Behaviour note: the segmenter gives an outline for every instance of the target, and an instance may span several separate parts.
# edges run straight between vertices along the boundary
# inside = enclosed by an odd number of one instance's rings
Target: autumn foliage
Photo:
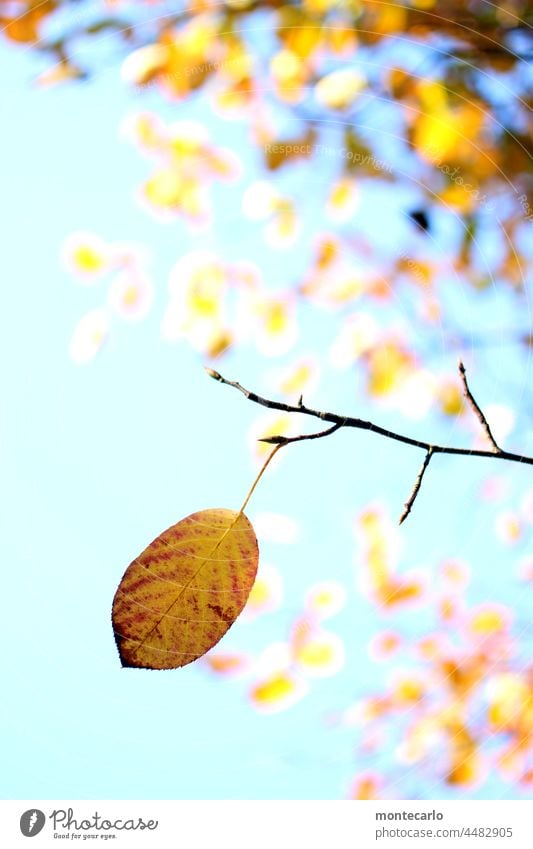
[[[101,305],[80,316],[70,339],[69,357],[81,366],[108,355],[106,344],[120,321],[134,327],[156,309],[163,344],[192,346],[202,363],[252,351],[276,371],[268,373],[277,396],[291,402],[320,391],[331,375],[354,371],[369,410],[417,425],[448,422],[464,445],[490,449],[449,362],[495,344],[510,345],[527,360],[531,346],[526,282],[532,271],[528,239],[532,209],[530,101],[525,64],[527,11],[524,0],[502,3],[417,0],[404,4],[358,0],[280,0],[196,0],[180,5],[157,2],[0,2],[0,24],[10,42],[40,49],[40,87],[74,82],[95,72],[89,50],[81,67],[75,45],[106,37],[114,41],[123,86],[137,95],[138,109],[120,118],[120,136],[144,158],[144,177],[131,195],[148,216],[190,235],[214,233],[227,215],[247,229],[238,253],[198,246],[170,257],[164,280],[154,278],[150,246],[123,241],[123,234],[78,230],[65,235],[61,261],[80,285],[101,285]],[[523,628],[516,628],[515,611],[492,596],[467,604],[466,593],[482,566],[430,552],[423,566],[403,567],[398,530],[384,505],[366,504],[353,519],[358,568],[353,583],[375,615],[375,632],[364,647],[374,664],[393,663],[389,683],[329,716],[330,725],[353,726],[361,768],[345,794],[353,799],[396,798],[407,792],[397,771],[429,777],[431,785],[473,794],[494,771],[520,793],[532,786],[533,689]],[[291,630],[259,654],[216,645],[239,614],[252,619],[276,609],[283,599],[283,575],[269,563],[258,563],[256,537],[291,545],[300,530],[289,517],[271,512],[254,531],[242,511],[207,510],[188,517],[161,534],[126,570],[114,600],[113,623],[122,664],[132,667],[175,668],[202,656],[206,672],[218,678],[249,675],[248,694],[251,708],[267,715],[311,697],[321,678],[341,673],[348,648],[334,629],[334,617],[349,601],[348,587],[330,571],[299,601]],[[533,579],[533,561],[526,551],[533,521],[532,491],[505,508],[502,479],[494,473],[476,496],[482,504],[501,505],[493,532],[504,548],[507,573],[526,590]],[[295,433],[290,415],[270,412],[259,416],[249,435],[253,462],[262,464],[273,448],[258,439]],[[495,396],[484,409],[500,441],[512,436],[518,414]],[[389,774],[373,768],[374,759],[391,727],[398,736]],[[329,341],[318,349],[306,329],[315,321],[327,323]],[[403,626],[423,608],[432,625],[417,632]],[[219,140],[218,128],[230,126],[245,156]],[[271,273],[268,257],[295,258],[285,273]],[[488,302],[507,321],[483,323]],[[200,105],[201,120],[181,114],[188,103]],[[161,109],[144,107],[144,91],[156,96]],[[366,225],[377,196],[384,214]],[[83,7],[88,14],[72,21],[70,6]]]
[[[157,669],[177,668],[200,658],[219,641],[240,613],[246,602],[257,572],[258,556],[257,540],[250,524],[244,514],[225,510],[205,510],[188,517],[161,534],[128,568],[116,593],[113,605],[113,627],[123,666]]]

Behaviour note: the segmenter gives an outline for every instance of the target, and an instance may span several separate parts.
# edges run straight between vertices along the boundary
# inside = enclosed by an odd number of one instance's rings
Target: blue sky
[[[242,243],[235,240],[236,214],[220,214],[210,235],[192,236],[180,225],[160,225],[132,202],[133,191],[146,174],[147,163],[118,137],[118,124],[126,111],[160,104],[156,96],[128,93],[112,63],[88,83],[40,91],[28,84],[35,66],[24,52],[1,45],[0,56],[10,73],[1,84],[2,113],[7,116],[2,139],[3,259],[2,311],[3,411],[1,426],[5,654],[2,711],[7,730],[1,791],[5,798],[286,798],[323,799],[343,797],[355,772],[369,765],[355,760],[356,729],[330,728],[324,719],[377,688],[391,670],[370,663],[365,646],[379,622],[374,608],[355,593],[352,521],[365,502],[380,500],[398,515],[418,470],[420,453],[363,433],[342,432],[323,442],[293,446],[259,488],[248,511],[251,519],[260,511],[284,512],[301,522],[304,534],[297,546],[263,545],[261,556],[278,567],[286,583],[283,609],[253,622],[238,621],[227,636],[227,647],[258,648],[283,639],[310,583],[332,577],[347,584],[351,603],[330,625],[345,639],[349,660],[339,676],[315,682],[308,697],[286,713],[263,718],[247,705],[244,682],[218,682],[197,665],[164,673],[120,669],[111,629],[109,607],[126,564],[160,531],[198,508],[239,505],[254,475],[246,435],[258,411],[240,396],[204,377],[201,358],[184,344],[170,347],[158,339],[168,270],[181,253],[199,245],[242,256]],[[413,515],[403,528],[403,567],[430,566],[447,556],[470,559],[476,576],[468,595],[471,601],[489,597],[522,607],[518,583],[498,566],[512,561],[491,530],[495,508],[477,503],[478,485],[489,468],[485,461],[440,458],[431,469]],[[68,341],[77,318],[102,300],[102,290],[77,287],[59,263],[60,246],[70,231],[90,229],[109,239],[141,240],[153,247],[157,297],[151,316],[136,327],[118,327],[105,351],[86,368],[78,368],[68,359]],[[481,395],[501,391],[507,403],[518,405],[528,376],[517,353],[504,349],[476,374]],[[366,404],[351,372],[324,381],[312,400],[318,405],[356,414]],[[403,197],[377,192],[364,198],[364,227],[380,225],[387,238],[400,232]],[[230,354],[220,370],[259,390],[271,364],[249,349]],[[479,297],[460,291],[462,327],[498,326],[503,306],[497,295],[480,305]],[[245,250],[266,266],[272,281],[296,278],[303,261],[296,255],[266,253],[251,232]],[[451,422],[398,423],[398,416],[384,412],[380,422],[455,443],[465,438]],[[320,350],[331,338],[334,319],[315,314],[305,316],[300,350]],[[528,482],[528,469],[498,469],[510,482],[512,500],[517,501]],[[510,790],[491,780],[479,795],[500,797]],[[237,145],[238,130],[228,125],[216,143]],[[254,169],[253,153],[244,147],[237,151],[247,169]],[[455,354],[442,351],[438,368],[454,368]],[[403,626],[417,633],[425,612]],[[285,180],[304,188],[298,169]],[[413,775],[410,794],[426,792]],[[201,103],[186,116],[203,115]],[[509,368],[517,375],[514,384],[506,381]],[[528,419],[518,420],[525,435]]]

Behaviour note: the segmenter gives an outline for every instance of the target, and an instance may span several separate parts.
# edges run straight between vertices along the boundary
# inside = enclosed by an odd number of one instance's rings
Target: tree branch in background
[[[400,526],[405,520],[411,511],[413,505],[420,489],[423,477],[431,459],[433,453],[433,449],[431,446],[426,454],[409,499],[405,503],[404,508],[405,508],[400,518],[399,522]]]
[[[460,360],[458,366],[463,386],[463,393],[480,422],[488,439],[493,446],[495,452],[501,453],[501,449],[497,443],[493,435],[489,425],[481,409],[472,394],[468,385],[465,366]]]
[[[292,437],[286,437],[282,435],[275,435],[257,440],[264,443],[273,444],[284,445],[299,441],[316,439],[324,437],[333,433],[342,427],[342,423],[335,423],[332,427],[317,433],[303,434]]]
[[[209,376],[221,383],[235,388],[248,399],[264,407],[290,413],[298,413],[331,422],[334,426],[318,433],[293,437],[275,436],[259,440],[272,444],[284,445],[293,442],[324,437],[344,427],[350,427],[362,430],[368,430],[387,438],[425,450],[426,455],[413,489],[400,519],[400,524],[407,518],[421,487],[423,477],[431,458],[435,454],[470,456],[505,460],[529,465],[533,465],[533,457],[518,454],[502,450],[496,443],[486,419],[471,393],[466,380],[466,372],[464,365],[460,362],[459,369],[466,396],[480,421],[493,447],[492,451],[437,445],[397,433],[365,420],[316,410],[305,405],[301,396],[296,406],[265,398],[247,389],[237,382],[228,380],[212,368],[205,369]]]

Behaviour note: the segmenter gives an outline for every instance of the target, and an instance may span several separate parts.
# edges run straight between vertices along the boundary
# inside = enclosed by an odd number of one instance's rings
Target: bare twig
[[[533,465],[533,458],[504,451],[497,445],[486,419],[469,389],[464,365],[460,361],[459,369],[464,388],[465,395],[473,408],[485,431],[493,447],[492,451],[474,450],[435,445],[396,433],[364,420],[315,410],[304,405],[301,395],[296,406],[266,399],[244,388],[240,383],[228,380],[211,368],[206,368],[207,373],[217,381],[235,388],[250,400],[268,408],[293,413],[301,413],[334,423],[331,427],[317,433],[299,435],[294,437],[276,436],[267,437],[258,441],[276,445],[276,450],[287,444],[294,442],[325,437],[344,427],[352,427],[364,430],[370,430],[387,438],[417,447],[425,450],[425,457],[411,493],[405,504],[399,523],[402,524],[410,513],[421,487],[424,475],[432,457],[436,453],[456,455],[463,455],[496,458]]]
[[[390,439],[422,449],[427,453],[432,448],[432,454],[441,454],[499,459],[533,466],[533,457],[518,454],[502,450],[496,451],[481,450],[437,445],[397,433],[365,420],[353,417],[339,415],[334,413],[319,411],[302,404],[297,406],[267,399],[245,388],[237,382],[228,380],[211,368],[206,368],[207,373],[214,379],[223,384],[234,387],[250,400],[264,407],[285,412],[303,414],[336,424],[340,427],[350,427],[370,431]]]
[[[262,438],[257,441],[270,444],[277,444],[283,446],[295,442],[316,439],[330,435],[342,427],[342,423],[335,423],[333,426],[318,433],[304,434],[292,437],[287,437],[280,435]]]
[[[481,409],[474,398],[468,385],[465,366],[460,360],[458,366],[463,386],[463,393],[470,404],[474,412],[481,424],[489,441],[492,445],[495,452],[502,453],[500,448],[495,439],[492,433],[489,425]]]
[[[430,447],[426,454],[422,465],[409,498],[405,503],[403,512],[398,523],[401,525],[410,513],[421,486],[423,477],[431,459],[433,452],[433,447]]]

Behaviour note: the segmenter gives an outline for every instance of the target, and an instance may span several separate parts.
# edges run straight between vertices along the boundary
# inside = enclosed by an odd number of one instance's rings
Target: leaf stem
[[[269,455],[261,468],[250,489],[238,513],[236,520],[242,515],[245,509],[263,474],[276,453],[287,443],[285,442],[277,443]]]
[[[297,442],[307,440],[318,439],[331,434],[342,427],[342,423],[335,423],[333,426],[317,433],[306,434],[302,434],[292,437],[287,437],[280,435],[262,438],[257,441],[269,444],[275,444],[274,450],[270,453],[253,483],[239,512],[235,521],[241,516],[264,472],[278,450],[287,445]]]

